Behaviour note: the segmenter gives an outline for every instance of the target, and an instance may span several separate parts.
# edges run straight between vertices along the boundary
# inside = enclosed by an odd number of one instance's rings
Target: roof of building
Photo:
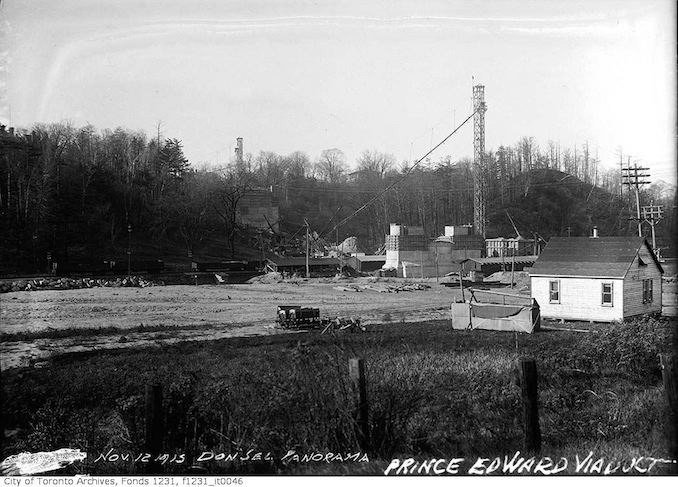
[[[530,255],[526,256],[514,256],[516,257],[508,256],[503,257],[467,258],[459,262],[473,261],[482,265],[489,264],[510,264],[512,261],[519,264],[523,264],[534,263],[538,258],[538,256]]]
[[[499,242],[520,241],[528,243],[529,242],[534,242],[534,239],[528,239],[521,236],[511,237],[503,237],[499,236],[501,237],[489,238],[485,238],[486,242]]]
[[[280,267],[293,266],[305,266],[306,262],[306,257],[286,257],[276,256],[268,259],[271,262]],[[309,266],[337,266],[341,263],[337,258],[309,258]]]
[[[530,276],[541,275],[595,277],[624,278],[643,244],[647,247],[654,263],[663,271],[654,253],[647,242],[643,237],[629,237],[552,237],[547,245],[530,271]]]
[[[437,243],[446,243],[453,244],[456,242],[470,242],[468,241],[484,243],[482,236],[470,234],[465,235],[443,236],[436,237],[434,241]]]
[[[354,257],[361,262],[379,262],[384,261],[385,263],[386,257],[385,255],[358,255]]]

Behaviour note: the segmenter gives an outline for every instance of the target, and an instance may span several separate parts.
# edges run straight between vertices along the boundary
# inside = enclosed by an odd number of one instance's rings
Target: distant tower
[[[236,158],[236,162],[240,162],[239,163],[243,162],[243,137],[239,137],[235,140],[237,140],[237,146],[235,150]]]
[[[485,154],[485,113],[487,109],[484,99],[484,85],[473,85],[474,133],[474,156],[473,167],[474,189],[474,226],[477,234],[485,238],[486,234],[485,222],[486,210],[486,190],[484,178],[485,166],[484,162]]]

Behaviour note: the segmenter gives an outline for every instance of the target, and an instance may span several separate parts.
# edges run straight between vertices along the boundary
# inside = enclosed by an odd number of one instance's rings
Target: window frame
[[[614,287],[613,282],[602,282],[601,285],[601,306],[608,307],[614,307]],[[609,302],[606,302],[605,299],[606,295],[609,295]],[[605,286],[609,286],[609,291],[605,292]]]
[[[561,291],[560,280],[549,280],[549,303],[552,304],[560,304],[561,300]],[[556,298],[554,301],[553,296],[554,292],[552,286],[554,283],[556,286]]]
[[[642,304],[648,304],[653,302],[653,279],[642,279]]]

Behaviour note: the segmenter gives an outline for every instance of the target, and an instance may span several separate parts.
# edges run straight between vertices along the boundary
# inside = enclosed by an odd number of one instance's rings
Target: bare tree
[[[254,160],[254,166],[256,169],[256,176],[259,183],[263,186],[268,186],[280,183],[286,176],[288,161],[274,152],[268,151],[260,151]]]
[[[340,182],[342,177],[346,170],[346,161],[345,154],[339,149],[334,148],[332,149],[327,149],[322,151],[320,157],[316,163],[317,173],[324,179],[329,182],[334,183]]]
[[[187,252],[191,255],[195,250],[197,245],[213,232],[210,223],[214,214],[210,194],[215,181],[214,174],[206,171],[188,171],[184,176],[176,199],[171,207],[173,223],[176,230],[184,242]]]
[[[371,173],[376,175],[380,178],[383,178],[389,170],[395,166],[395,157],[391,154],[379,152],[375,150],[370,151],[366,149],[359,157],[357,161],[359,170]]]
[[[237,163],[227,167],[220,171],[219,185],[214,196],[214,202],[213,207],[223,222],[228,244],[233,258],[235,255],[235,238],[239,227],[237,215],[239,204],[245,193],[252,189],[254,180],[252,172],[250,171],[247,163]]]
[[[309,176],[311,171],[311,163],[307,154],[300,151],[295,151],[284,158],[287,162],[288,175],[292,177],[303,178]]]

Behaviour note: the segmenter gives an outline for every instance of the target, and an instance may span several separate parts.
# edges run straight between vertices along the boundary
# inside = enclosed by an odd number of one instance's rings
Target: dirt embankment
[[[283,333],[274,326],[277,305],[300,305],[320,308],[321,316],[357,316],[367,325],[395,321],[419,322],[446,317],[450,302],[459,294],[458,290],[432,284],[430,289],[393,293],[381,293],[366,288],[356,293],[336,289],[338,284],[375,286],[374,280],[319,280],[238,285],[170,286],[143,288],[95,288],[72,290],[7,293],[0,296],[0,333],[7,335],[29,332],[37,334],[63,330],[73,330],[69,337],[57,338],[39,338],[20,341],[6,340],[0,344],[3,368],[29,365],[57,353],[160,344],[186,340],[208,340],[231,337]],[[130,331],[106,335],[87,334],[92,328],[116,328]],[[152,331],[143,331],[143,327],[157,328]]]

